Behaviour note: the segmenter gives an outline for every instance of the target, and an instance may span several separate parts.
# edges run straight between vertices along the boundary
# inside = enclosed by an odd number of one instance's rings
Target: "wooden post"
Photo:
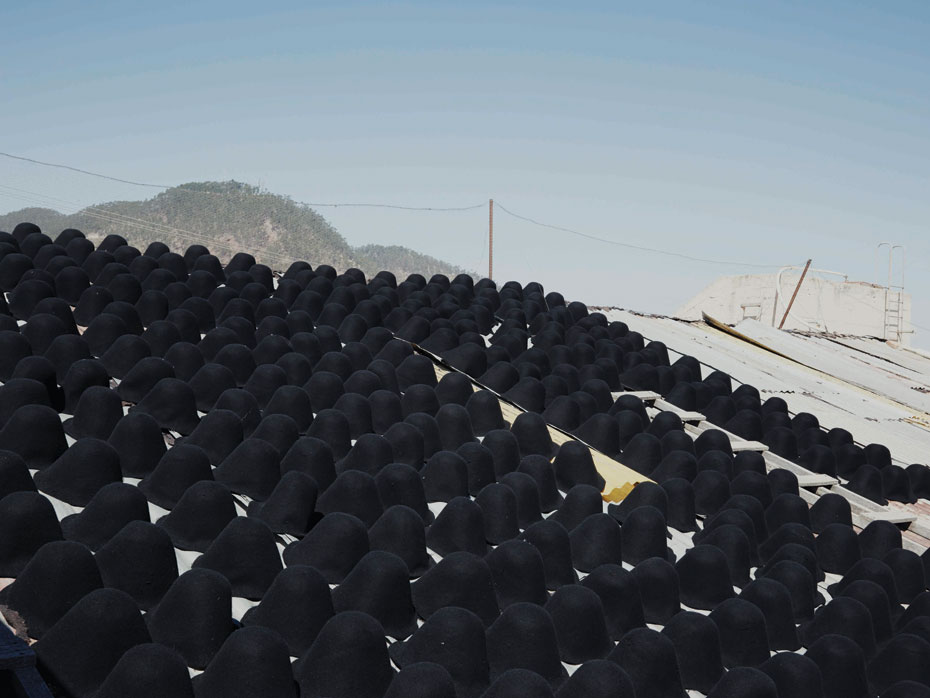
[[[791,308],[794,302],[808,270],[811,264],[812,259],[808,259],[795,289],[790,300],[780,323],[777,329],[782,329],[788,317]]]
[[[493,280],[493,206],[494,204],[493,199],[489,199],[489,267],[488,278]]]

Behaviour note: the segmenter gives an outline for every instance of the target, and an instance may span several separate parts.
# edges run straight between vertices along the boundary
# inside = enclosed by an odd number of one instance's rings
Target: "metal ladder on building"
[[[888,247],[888,281],[885,287],[883,317],[883,340],[888,341],[901,342],[904,336],[904,287],[905,249],[903,245],[893,244],[889,242],[882,242],[877,247],[877,253],[883,247]],[[896,250],[899,250],[899,284],[894,284],[894,258]]]
[[[891,285],[886,287],[884,309],[884,339],[888,341],[901,342],[903,335],[903,327],[904,319],[903,315],[904,305],[903,298],[904,294],[904,290],[902,286]]]

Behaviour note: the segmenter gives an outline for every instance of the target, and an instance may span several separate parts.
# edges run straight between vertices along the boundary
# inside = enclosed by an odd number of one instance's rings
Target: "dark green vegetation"
[[[303,259],[314,265],[329,264],[340,270],[356,266],[369,275],[384,269],[392,271],[401,279],[414,272],[429,276],[436,273],[453,275],[463,271],[455,266],[401,246],[366,245],[354,248],[316,211],[287,197],[270,193],[258,187],[233,181],[188,183],[167,190],[144,201],[115,201],[89,207],[70,215],[43,208],[27,208],[0,216],[0,230],[10,231],[19,222],[32,221],[53,238],[64,228],[77,228],[96,241],[111,233],[121,234],[133,245],[142,250],[152,241],[162,241],[181,253],[191,244],[202,243],[223,260],[239,251],[250,252],[261,262],[278,269],[285,269],[292,260]]]

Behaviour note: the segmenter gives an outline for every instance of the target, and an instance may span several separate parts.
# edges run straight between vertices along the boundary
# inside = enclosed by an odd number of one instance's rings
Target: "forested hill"
[[[316,211],[292,200],[251,185],[230,181],[188,183],[166,190],[150,199],[141,201],[116,201],[94,205],[70,215],[46,208],[27,208],[0,216],[0,230],[10,231],[21,221],[34,222],[53,238],[64,228],[77,228],[96,241],[111,233],[121,234],[133,245],[143,250],[150,241],[161,240],[180,253],[192,243],[202,243],[223,260],[240,250],[250,252],[260,261],[276,269],[285,268],[291,260],[303,259],[314,265],[329,264],[340,270],[354,266],[370,275],[384,269],[392,271],[401,279],[414,272],[429,276],[436,273],[453,275],[464,271],[455,266],[401,246],[366,245],[354,248]]]

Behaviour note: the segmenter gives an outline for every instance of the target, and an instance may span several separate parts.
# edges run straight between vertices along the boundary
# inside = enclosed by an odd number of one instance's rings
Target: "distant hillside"
[[[366,245],[354,248],[317,212],[286,197],[270,193],[252,185],[230,181],[189,183],[171,188],[145,201],[118,201],[99,204],[69,215],[51,209],[27,208],[0,216],[0,230],[10,231],[20,221],[34,222],[53,238],[63,229],[71,227],[82,230],[88,237],[97,240],[116,232],[142,251],[152,241],[161,240],[180,253],[193,243],[203,244],[224,261],[235,252],[246,251],[275,269],[285,269],[292,260],[303,259],[314,265],[329,264],[340,270],[356,266],[369,275],[384,269],[394,272],[401,280],[414,271],[428,277],[436,273],[454,275],[464,271],[458,267],[401,246]]]

